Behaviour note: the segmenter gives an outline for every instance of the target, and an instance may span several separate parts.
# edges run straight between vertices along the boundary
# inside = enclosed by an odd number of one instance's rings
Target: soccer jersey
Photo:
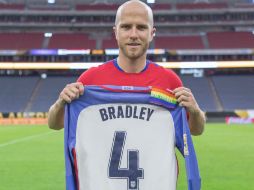
[[[184,155],[185,159],[189,190],[200,190],[200,178],[194,149],[192,143],[184,108],[177,107],[174,100],[169,97],[165,97],[160,91],[154,94],[149,87],[103,86],[86,86],[84,95],[66,106],[65,115],[65,149],[66,171],[66,190],[73,190],[152,190],[156,189],[163,190],[175,190],[177,178],[177,162],[175,154],[175,146]]]
[[[85,85],[109,85],[136,86],[150,86],[157,87],[164,90],[168,89],[172,90],[183,85],[179,78],[172,70],[166,69],[150,61],[147,61],[146,66],[142,72],[138,73],[127,73],[121,70],[120,66],[119,68],[116,58],[103,64],[97,67],[92,68],[83,73],[79,78],[78,81],[83,83]]]

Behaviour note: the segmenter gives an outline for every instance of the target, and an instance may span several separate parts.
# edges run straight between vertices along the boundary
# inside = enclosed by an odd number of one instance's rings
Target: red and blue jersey
[[[183,85],[180,79],[172,70],[166,69],[150,61],[146,61],[146,67],[139,73],[126,73],[118,66],[116,58],[103,64],[97,67],[92,68],[83,73],[79,78],[78,81],[83,83],[85,85],[107,85],[130,86],[151,86],[166,90],[172,90]]]
[[[66,106],[65,113],[65,141],[66,181],[66,190],[73,190],[152,190],[156,189],[163,190],[176,190],[177,175],[178,173],[175,152],[175,147],[177,147],[185,158],[186,169],[188,182],[188,190],[200,190],[200,179],[197,161],[187,121],[185,109],[181,107],[177,106],[176,100],[159,90],[154,92],[150,87],[116,86],[86,86],[84,95]]]

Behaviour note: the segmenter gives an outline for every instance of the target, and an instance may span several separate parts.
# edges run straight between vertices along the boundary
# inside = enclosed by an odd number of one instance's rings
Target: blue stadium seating
[[[1,77],[0,80],[0,112],[21,112],[25,111],[26,106],[27,106],[35,88],[39,80],[39,77],[29,77],[24,76],[20,77]]]
[[[253,92],[254,88],[254,75],[224,75],[222,76],[213,76],[212,79],[214,82],[217,91],[223,105],[225,111],[237,109],[254,109],[254,96]]]
[[[67,77],[62,77],[58,76],[60,77],[49,77],[45,79],[41,79],[39,83],[38,84],[38,90],[35,95],[34,99],[32,100],[32,104],[30,108],[26,111],[33,111],[37,112],[41,111],[44,112],[48,111],[49,107],[55,102],[59,95],[59,94],[66,84],[74,82],[77,80],[77,77],[71,77],[65,76]]]
[[[181,78],[184,84],[184,86],[189,87],[194,95],[196,100],[200,106],[204,111],[217,111],[216,105],[216,101],[214,96],[213,95],[212,90],[209,85],[207,77],[197,77],[189,76],[184,75],[186,76],[181,76]]]
[[[195,77],[187,75],[183,75],[181,78],[185,86],[190,88],[192,91],[201,108],[205,111],[211,112],[217,111],[221,111],[218,105],[222,105],[223,111],[232,111],[236,109],[254,109],[254,97],[253,93],[254,85],[254,75],[227,75],[219,76],[199,77]],[[51,76],[44,79],[34,76],[25,76],[19,77],[0,77],[0,112],[47,112],[50,106],[58,97],[60,92],[66,84],[77,81],[77,77],[73,76]],[[218,103],[218,98],[220,102]]]

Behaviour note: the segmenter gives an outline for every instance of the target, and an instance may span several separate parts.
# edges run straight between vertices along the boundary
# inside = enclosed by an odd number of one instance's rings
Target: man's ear
[[[150,43],[152,41],[155,36],[156,32],[156,28],[154,26],[151,32],[151,34]]]
[[[117,29],[115,25],[113,28],[113,29],[115,37],[115,39],[119,38],[117,36]]]

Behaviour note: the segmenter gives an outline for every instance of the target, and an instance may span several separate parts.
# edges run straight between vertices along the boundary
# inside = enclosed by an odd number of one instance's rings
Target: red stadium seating
[[[37,49],[42,47],[43,37],[44,39],[43,33],[0,33],[0,49]]]
[[[62,5],[64,6],[32,6],[34,7],[30,6],[29,9],[29,10],[33,10],[44,11],[62,11],[66,10],[66,11],[70,10],[70,6],[65,5],[67,6]]]
[[[96,49],[96,41],[94,40],[89,39],[87,34],[81,33],[54,33],[51,38],[49,44],[48,48],[51,49],[57,48],[72,49]]]
[[[26,7],[25,6],[24,4],[0,4],[0,9],[4,9],[9,10],[9,9],[14,10],[22,10]]]
[[[170,10],[172,8],[171,4],[162,3],[160,4],[161,3],[157,4],[157,3],[153,5],[150,7],[154,10]]]
[[[179,9],[213,9],[228,8],[228,5],[225,3],[178,3],[180,4],[176,4],[176,8]]]
[[[155,44],[155,48],[172,49],[203,49],[204,47],[201,37],[202,36],[195,35],[197,36],[191,35],[187,35],[189,36],[183,35],[185,36],[156,36],[154,40]]]
[[[101,4],[77,4],[76,6],[76,10],[81,11],[90,10],[94,11],[97,10],[101,11],[108,10],[118,10],[116,9],[120,6],[116,4],[105,4],[99,3]]]
[[[207,33],[207,36],[209,43],[210,48],[254,48],[254,35],[250,32],[211,32]]]
[[[233,5],[235,6],[233,7],[238,8],[254,8],[254,4],[252,3],[237,3]]]
[[[104,39],[102,42],[102,49],[118,49],[117,41],[116,40],[114,35],[113,33],[110,39]]]

